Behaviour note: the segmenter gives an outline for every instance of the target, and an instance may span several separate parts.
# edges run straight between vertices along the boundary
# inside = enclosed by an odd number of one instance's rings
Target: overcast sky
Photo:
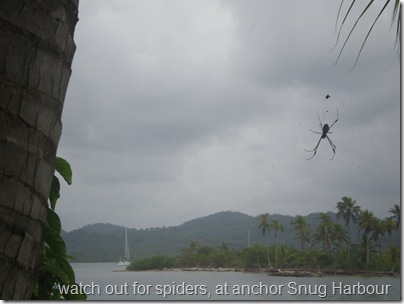
[[[108,0],[84,1],[80,2],[79,19],[75,34],[77,49],[63,115],[63,133],[57,154],[69,161],[74,171],[72,186],[63,185],[56,210],[61,216],[63,228],[68,231],[93,223],[109,223],[135,228],[174,226],[192,219],[222,211],[232,210],[256,216],[262,213],[293,215],[333,211],[343,196],[353,197],[363,209],[368,209],[381,218],[391,215],[387,211],[400,201],[400,82],[398,49],[395,45],[395,26],[391,27],[392,4],[376,24],[353,71],[351,71],[365,36],[380,8],[379,4],[368,11],[349,41],[337,65],[335,61],[353,23],[363,8],[359,4],[343,27],[340,40],[333,50],[337,39],[336,22],[340,1],[309,0],[279,1],[236,0],[228,1],[204,0]],[[313,154],[305,151],[314,148],[321,136],[308,130],[321,131],[317,114],[323,123],[333,124],[337,117],[337,109],[340,117],[329,135],[336,147],[335,158],[328,140],[322,140],[315,157],[308,161]],[[342,14],[348,10],[348,3],[342,9]]]

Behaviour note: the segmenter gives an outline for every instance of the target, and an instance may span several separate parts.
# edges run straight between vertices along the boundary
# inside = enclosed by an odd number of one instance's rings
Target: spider
[[[337,110],[337,118],[330,126],[327,124],[322,125],[320,118],[318,114],[317,114],[320,124],[321,129],[322,131],[321,132],[317,132],[310,129],[309,130],[317,134],[321,134],[321,136],[317,144],[313,150],[304,150],[307,152],[314,152],[313,156],[310,158],[305,160],[311,160],[315,156],[320,143],[322,139],[327,138],[328,141],[333,151],[333,157],[329,160],[331,160],[335,157],[335,153],[336,147],[334,143],[332,141],[327,134],[331,134],[330,130],[335,123],[337,123],[338,119],[338,108]]]

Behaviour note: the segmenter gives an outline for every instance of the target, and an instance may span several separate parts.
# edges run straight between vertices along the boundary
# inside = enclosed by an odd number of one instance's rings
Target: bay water
[[[401,281],[400,277],[380,276],[356,276],[336,275],[321,277],[281,277],[269,276],[265,273],[230,272],[222,271],[125,271],[125,267],[115,265],[115,263],[72,263],[79,288],[87,294],[88,300],[139,300],[143,301],[148,300],[176,300],[206,300],[241,300],[245,301],[254,300],[274,300],[311,301],[315,300],[324,301],[332,300],[345,301],[388,301],[401,300]]]

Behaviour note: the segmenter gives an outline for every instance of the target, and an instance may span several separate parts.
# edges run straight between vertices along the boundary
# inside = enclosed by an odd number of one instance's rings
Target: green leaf
[[[46,259],[41,265],[40,270],[44,272],[44,273],[48,273],[55,277],[62,283],[66,285],[70,283],[68,274],[66,274],[62,268],[60,266],[56,258],[48,255]]]
[[[63,298],[67,300],[86,300],[86,294],[74,294],[70,293],[61,295],[58,288],[58,284],[69,285],[75,285],[75,275],[73,270],[67,259],[66,246],[64,241],[60,234],[61,232],[61,221],[55,210],[56,201],[60,198],[60,181],[54,174],[49,195],[50,207],[47,213],[47,224],[43,236],[43,258],[40,265],[39,271],[40,273],[31,299],[48,300],[58,300]],[[56,156],[55,163],[55,169],[64,179],[70,185],[72,182],[72,171],[69,163],[62,158]]]
[[[66,247],[64,241],[60,235],[61,229],[61,223],[59,217],[52,209],[48,208],[48,214],[47,219],[48,225],[44,232],[44,237],[45,245],[47,245],[51,251],[50,253],[59,261],[65,260],[67,261]]]
[[[56,157],[55,162],[55,169],[64,179],[68,184],[69,185],[73,184],[72,183],[72,172],[70,164],[64,159],[60,157]]]
[[[56,201],[60,198],[60,184],[59,179],[55,176],[53,176],[53,179],[50,192],[49,194],[49,198],[50,204],[52,209],[55,210]]]
[[[47,219],[48,224],[50,229],[55,233],[60,234],[61,230],[61,222],[59,217],[56,212],[48,208]]]

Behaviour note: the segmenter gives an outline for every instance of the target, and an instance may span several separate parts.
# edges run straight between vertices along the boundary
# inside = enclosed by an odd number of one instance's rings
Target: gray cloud
[[[279,1],[157,1],[100,1],[94,2],[80,2],[80,17],[75,36],[77,48],[63,116],[64,129],[58,153],[72,164],[74,175],[73,186],[62,186],[62,197],[57,207],[65,229],[70,230],[88,223],[105,222],[139,228],[144,227],[177,225],[187,220],[225,210],[235,210],[254,215],[266,212],[293,215],[332,210],[343,195],[351,196],[363,207],[382,217],[387,216],[386,211],[400,200],[400,85],[399,58],[394,47],[394,30],[390,30],[390,16],[387,12],[378,23],[367,42],[355,70],[350,71],[376,10],[371,11],[348,44],[338,64],[334,66],[342,41],[332,50],[337,38],[335,23],[340,1],[309,0],[289,2]],[[340,116],[330,135],[337,147],[337,154],[331,162],[332,150],[327,141],[322,141],[315,159],[306,161],[311,155],[303,150],[313,148],[320,137],[307,129],[320,130],[317,113],[323,122],[330,123],[336,119],[337,108]],[[342,33],[344,38],[353,21],[351,17]],[[327,93],[332,98],[324,100]]]

